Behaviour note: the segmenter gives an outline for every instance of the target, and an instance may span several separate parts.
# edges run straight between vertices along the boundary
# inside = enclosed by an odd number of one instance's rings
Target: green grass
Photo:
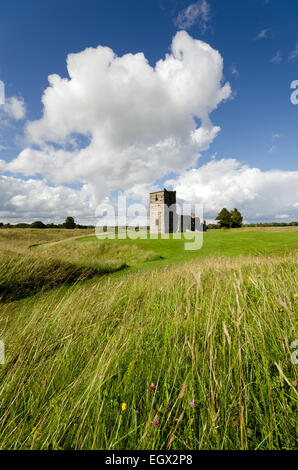
[[[134,240],[128,239],[123,240],[119,239],[112,240],[106,239],[104,243],[132,246],[136,246],[143,250],[149,250],[158,254],[162,257],[156,260],[156,264],[162,265],[169,264],[174,264],[198,258],[207,258],[211,256],[215,256],[219,257],[224,256],[233,257],[243,255],[257,255],[280,254],[289,253],[298,248],[298,230],[279,232],[257,231],[232,231],[212,230],[203,234],[203,245],[200,250],[190,251],[185,251],[184,245],[190,241],[183,239],[178,240],[174,239],[172,234],[168,240],[160,238],[156,240],[147,238]],[[102,243],[102,241],[95,237],[81,238],[77,243]]]
[[[295,449],[297,445],[297,366],[291,363],[291,343],[298,338],[297,329],[297,233],[241,232],[208,232],[201,251],[185,252],[181,243],[173,240],[103,242],[86,239],[35,248],[29,252],[36,262],[50,266],[54,261],[92,269],[104,264],[124,262],[132,267],[120,272],[69,284],[64,283],[50,290],[39,290],[36,295],[0,305],[0,338],[6,346],[6,363],[0,366],[0,449]],[[33,267],[27,262],[17,263],[15,273],[29,278]],[[121,403],[127,403],[127,410],[121,411]],[[147,390],[152,382],[156,385],[155,390]],[[156,418],[160,422],[156,428],[152,423]],[[190,407],[190,400],[194,400],[195,408]],[[165,258],[154,260],[154,254]],[[13,262],[10,275],[13,280]]]

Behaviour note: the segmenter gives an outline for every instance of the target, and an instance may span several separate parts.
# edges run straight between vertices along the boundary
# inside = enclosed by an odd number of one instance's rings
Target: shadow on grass
[[[0,279],[0,302],[5,303],[25,298],[36,294],[41,291],[45,291],[65,285],[69,285],[89,279],[95,276],[101,276],[123,270],[128,267],[126,263],[111,264],[98,267],[81,266],[57,260],[47,260],[47,262],[38,263],[34,262],[25,267],[23,263],[16,262],[14,266],[9,262],[6,267],[5,274]]]

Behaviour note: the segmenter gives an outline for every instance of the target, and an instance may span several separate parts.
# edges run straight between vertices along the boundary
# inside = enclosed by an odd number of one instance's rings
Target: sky
[[[5,103],[0,105],[0,221],[11,222],[42,220],[46,222],[60,222],[70,215],[82,223],[93,223],[97,206],[103,201],[114,204],[119,191],[131,202],[148,203],[148,192],[165,187],[176,190],[179,202],[203,204],[205,218],[212,222],[222,207],[241,209],[246,222],[298,221],[298,108],[295,90],[291,85],[298,77],[298,3],[291,0],[178,0],[42,0],[3,0],[1,4],[0,27],[0,80],[5,84]]]

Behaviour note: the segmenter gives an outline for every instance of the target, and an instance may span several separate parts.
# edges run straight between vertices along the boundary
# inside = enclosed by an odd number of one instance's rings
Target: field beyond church
[[[192,252],[184,250],[184,240],[98,240],[91,231],[73,230],[0,229],[0,339],[5,343],[5,364],[0,366],[0,449],[293,449],[297,447],[297,366],[293,362],[293,342],[297,340],[298,286],[298,228],[213,230],[205,233],[202,250]]]

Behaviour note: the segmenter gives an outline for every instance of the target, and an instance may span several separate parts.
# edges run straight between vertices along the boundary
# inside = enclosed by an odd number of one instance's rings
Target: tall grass
[[[0,250],[10,250],[16,252],[26,252],[31,245],[43,244],[76,237],[87,235],[94,234],[94,229],[22,229],[4,229],[0,228]]]
[[[154,270],[89,280],[82,284],[58,289],[16,302],[1,306],[0,337],[6,345],[6,364],[0,368],[0,449],[292,449],[296,447],[297,367],[291,361],[290,343],[297,339],[297,300],[294,296],[297,289],[297,259],[293,254],[281,257],[212,258]],[[122,403],[128,404],[126,410],[122,411]]]

